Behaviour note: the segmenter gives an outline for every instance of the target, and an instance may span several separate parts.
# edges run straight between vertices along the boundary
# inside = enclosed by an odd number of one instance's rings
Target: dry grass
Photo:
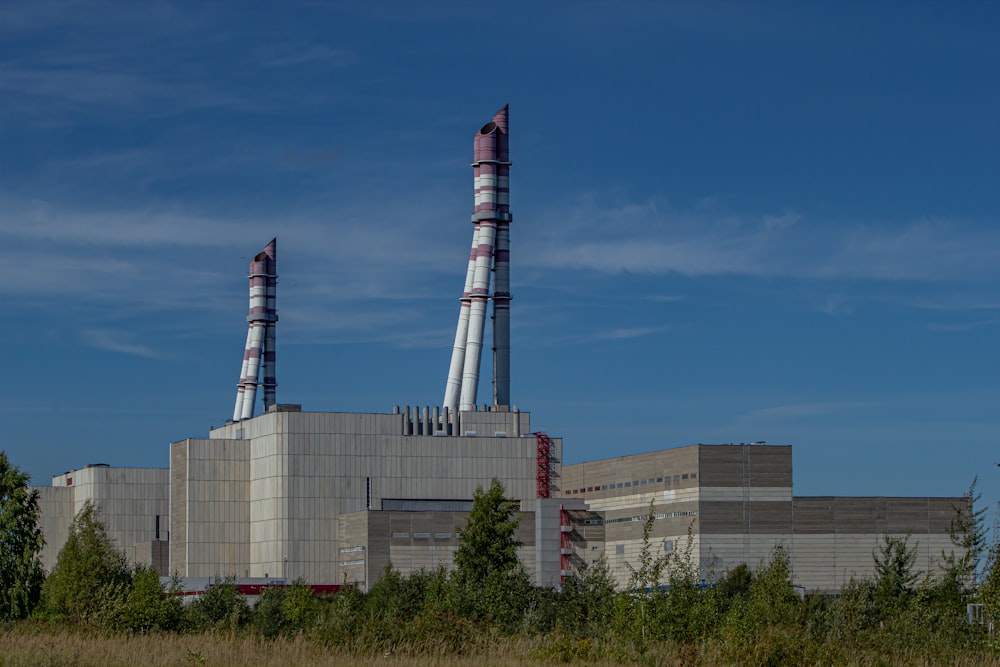
[[[24,623],[4,631],[0,626],[0,667],[72,666],[87,667],[109,667],[142,665],[151,667],[257,665],[279,665],[293,667],[347,665],[362,667],[384,667],[425,665],[447,667],[470,665],[477,667],[539,666],[566,662],[593,666],[632,665],[721,665],[734,663],[724,658],[719,645],[684,646],[655,645],[642,656],[632,653],[624,655],[588,646],[580,652],[579,641],[555,644],[568,651],[554,650],[553,639],[492,638],[480,645],[469,646],[466,655],[428,655],[427,646],[420,650],[399,646],[372,654],[359,655],[301,638],[265,640],[243,635],[228,636],[207,634],[187,635],[165,634],[108,636],[81,631],[65,630],[42,624]],[[895,656],[880,655],[876,652],[847,657],[845,664],[870,665],[1000,665],[995,657],[976,652],[930,658],[920,655],[906,655],[905,649]],[[773,655],[757,664],[788,664]],[[829,660],[813,656],[805,661],[815,664],[830,664]]]
[[[462,656],[408,655],[405,647],[375,655],[352,655],[302,638],[265,640],[242,636],[151,634],[128,636],[106,636],[32,626],[20,626],[9,632],[0,631],[0,667],[24,667],[72,665],[82,667],[108,667],[142,665],[152,667],[173,667],[185,665],[223,666],[238,665],[279,665],[292,667],[348,665],[360,667],[382,667],[422,665],[448,667],[473,664],[477,667],[530,665],[536,667],[545,662],[530,656],[537,644],[527,640],[501,640],[491,645],[489,650]],[[587,660],[588,665],[615,665],[621,662],[609,659],[605,661]]]
[[[156,635],[113,637],[89,636],[71,633],[61,634],[33,634],[11,633],[0,637],[0,665],[7,667],[70,665],[102,667],[142,665],[153,667],[172,667],[180,665],[222,666],[260,664],[287,665],[291,667],[322,665],[407,665],[412,664],[445,665],[462,664],[456,660],[434,658],[417,660],[392,656],[362,657],[332,653],[309,641],[297,640],[260,641],[252,638],[203,635]]]

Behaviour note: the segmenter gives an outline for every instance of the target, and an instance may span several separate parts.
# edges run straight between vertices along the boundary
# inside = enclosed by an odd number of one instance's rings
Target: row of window
[[[606,484],[570,490],[566,492],[566,495],[572,495],[590,492],[594,492],[652,484],[667,484],[678,483],[683,480],[693,479],[697,479],[697,473],[684,473],[671,476],[658,477],[640,480],[636,480]]]
[[[669,552],[673,551],[674,545],[674,540],[664,540],[663,545],[664,551]],[[615,545],[615,555],[625,555],[625,545],[620,543]]]
[[[439,532],[433,534],[434,539],[452,539],[452,533],[448,532]],[[413,537],[417,539],[431,539],[432,533],[422,532],[414,532]],[[391,534],[392,538],[410,538],[410,532],[392,532]]]
[[[678,511],[676,512],[659,513],[654,515],[654,520],[660,520],[674,518],[693,516],[697,516],[697,511]],[[642,522],[646,520],[649,515],[637,515],[639,516],[624,517],[613,519],[607,519],[602,522],[606,525],[635,522]]]

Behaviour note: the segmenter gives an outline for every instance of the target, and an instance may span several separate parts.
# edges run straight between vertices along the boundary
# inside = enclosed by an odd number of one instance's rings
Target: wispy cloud
[[[926,325],[929,331],[941,333],[960,333],[997,325],[999,320],[996,318],[991,318],[976,321],[956,322],[933,322]]]
[[[781,421],[824,417],[874,408],[877,404],[866,402],[815,402],[813,403],[788,404],[753,410],[742,415],[741,419],[755,421]]]
[[[621,327],[609,329],[577,330],[572,334],[561,336],[545,338],[548,344],[563,345],[569,344],[576,345],[616,341],[626,341],[655,336],[671,330],[674,326],[669,325],[651,326]]]
[[[259,51],[259,59],[261,64],[266,67],[282,67],[320,63],[327,65],[331,64],[343,66],[352,64],[357,61],[357,54],[347,49],[336,48],[326,44],[274,44],[262,47]]]
[[[132,332],[112,329],[86,329],[81,334],[82,341],[87,345],[99,349],[135,356],[150,358],[160,358],[162,355],[152,348],[144,344],[135,341],[135,336]]]
[[[32,109],[44,109],[45,116],[59,110],[80,112],[89,109],[106,114],[133,116],[141,110],[152,117],[188,111],[195,109],[240,104],[238,99],[214,86],[189,83],[173,83],[155,80],[144,74],[118,71],[102,71],[76,66],[67,66],[46,68],[5,65],[0,65],[0,93],[16,108],[20,108],[26,112]]]
[[[575,206],[564,207],[562,234],[537,239],[528,249],[531,259],[558,268],[618,273],[660,274],[677,273],[689,276],[735,275],[770,276],[831,280],[869,279],[934,281],[993,278],[1000,272],[1000,230],[995,226],[975,226],[945,219],[933,219],[883,223],[831,221],[818,222],[799,212],[757,216],[719,212],[715,206],[687,211],[674,210],[665,202],[654,198],[642,203],[629,202],[604,205],[589,197]]]
[[[451,336],[424,304],[436,299],[453,318],[451,296],[459,296],[470,236],[455,234],[444,240],[432,228],[440,223],[431,205],[411,207],[413,198],[404,203],[379,201],[367,207],[344,205],[336,210],[290,213],[274,219],[246,219],[235,212],[231,217],[159,210],[77,210],[41,202],[23,205],[7,200],[7,214],[0,223],[0,242],[13,252],[0,264],[0,293],[27,308],[75,312],[91,325],[85,341],[89,346],[143,356],[154,351],[104,328],[103,323],[153,312],[199,311],[199,329],[219,329],[246,313],[246,262],[275,234],[279,240],[279,292],[284,342],[381,342],[401,348],[446,347]],[[170,335],[185,336],[194,326],[187,317],[174,319]]]

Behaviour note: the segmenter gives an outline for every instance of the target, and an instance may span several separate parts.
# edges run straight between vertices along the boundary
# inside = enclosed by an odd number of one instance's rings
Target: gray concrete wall
[[[475,427],[476,436],[403,435],[406,415],[279,412],[214,429],[208,439],[190,439],[173,445],[177,467],[172,476],[175,497],[174,532],[185,544],[171,547],[171,567],[188,576],[211,576],[230,573],[305,579],[313,582],[338,583],[345,577],[339,566],[340,558],[339,516],[381,506],[383,500],[470,500],[477,486],[487,487],[493,477],[503,481],[509,498],[533,499],[536,485],[536,446],[534,437],[493,436],[497,432],[530,431],[528,413],[462,412],[462,424]],[[235,504],[222,523],[247,525],[247,538],[234,525],[210,525],[205,514],[220,509],[221,495]],[[426,551],[409,551],[402,545],[389,544],[393,557],[417,563]],[[448,551],[443,545],[423,560],[424,565],[445,562]],[[557,475],[562,442],[554,438],[552,447]],[[239,547],[244,539],[248,550],[245,557]],[[230,536],[214,540],[211,533]],[[214,478],[214,486],[201,484]],[[248,509],[235,509],[242,502]]]
[[[94,504],[112,542],[125,553],[130,562],[152,564],[142,553],[137,553],[135,544],[154,540],[158,515],[162,539],[166,539],[169,528],[169,468],[117,468],[101,465],[95,465],[53,476],[51,487],[39,487],[42,516],[41,526],[46,540],[46,546],[42,553],[43,565],[50,570],[54,566],[59,552],[65,544],[72,520],[88,501]]]

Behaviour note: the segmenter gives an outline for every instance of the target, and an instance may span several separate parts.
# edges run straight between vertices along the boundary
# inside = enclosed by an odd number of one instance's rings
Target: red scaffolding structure
[[[536,466],[536,498],[550,498],[550,470],[551,442],[549,437],[546,433],[540,432],[536,432],[537,453]]]
[[[570,556],[573,551],[570,536],[572,529],[569,513],[563,506],[560,506],[560,585],[564,584],[566,576],[571,576],[570,563]]]

